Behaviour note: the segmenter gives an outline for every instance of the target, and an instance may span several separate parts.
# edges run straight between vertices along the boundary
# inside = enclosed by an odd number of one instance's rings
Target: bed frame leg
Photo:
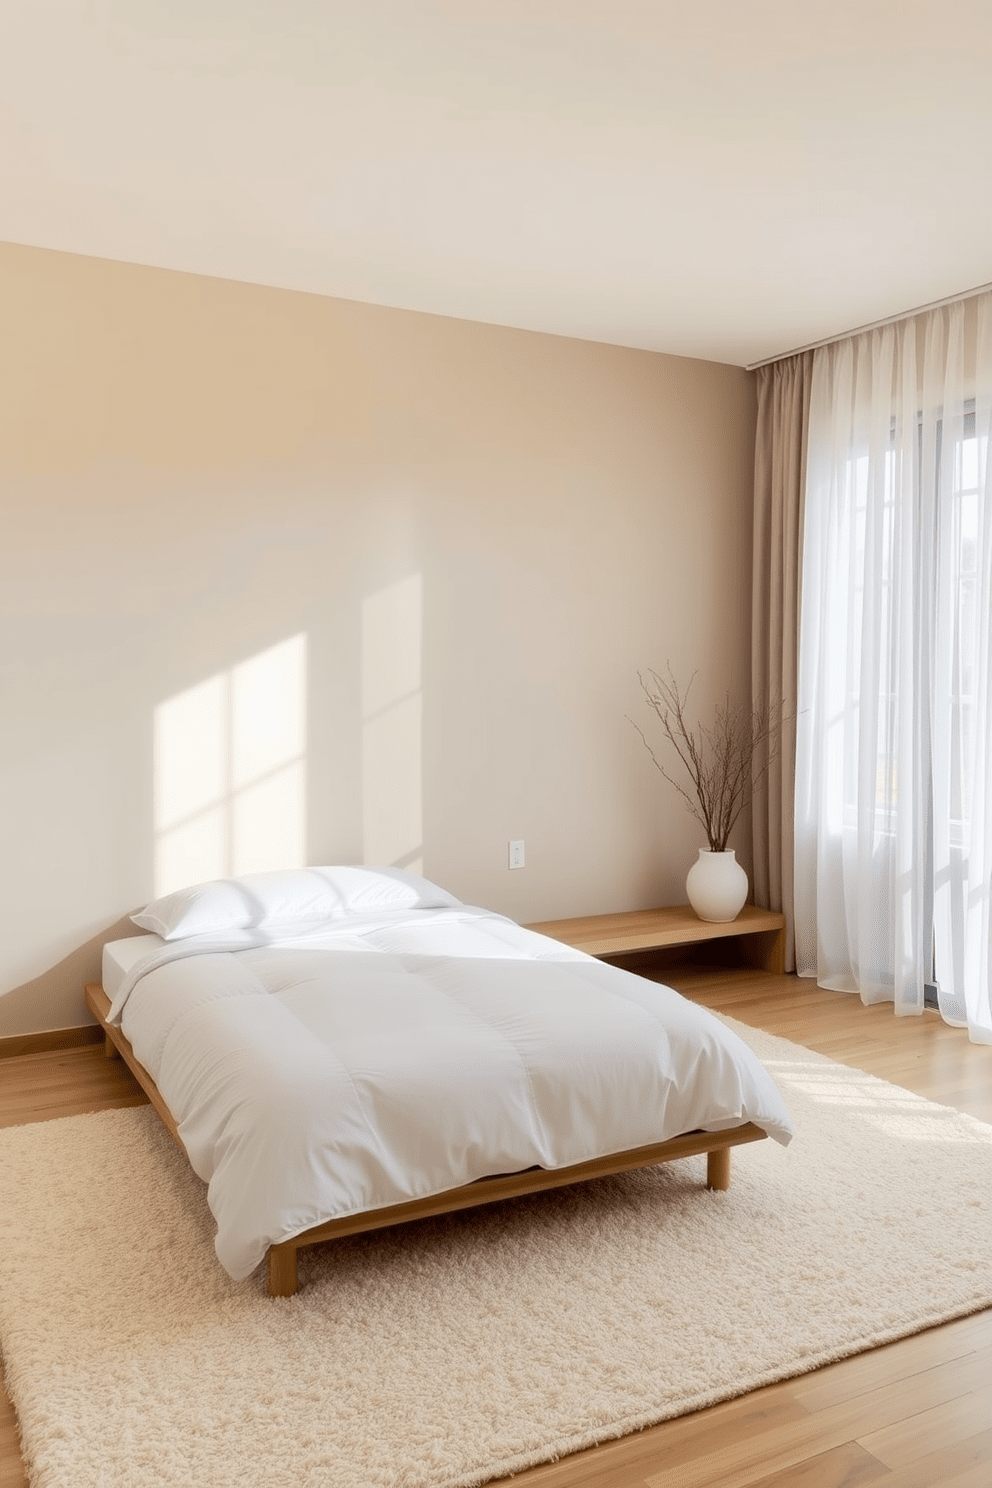
[[[273,1297],[289,1297],[296,1294],[298,1285],[297,1262],[297,1247],[291,1242],[284,1242],[270,1246],[268,1253],[268,1294]]]
[[[121,1057],[118,1049],[114,1041],[105,1030],[104,1043],[104,1054],[107,1059],[113,1059]]]
[[[709,1151],[707,1155],[707,1185],[709,1189],[722,1191],[728,1189],[730,1185],[730,1162],[731,1154],[729,1145]]]

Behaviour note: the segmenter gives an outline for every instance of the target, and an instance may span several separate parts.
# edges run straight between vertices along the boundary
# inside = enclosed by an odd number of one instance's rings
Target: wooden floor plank
[[[808,1459],[853,1441],[872,1451],[870,1422],[878,1434],[886,1427],[895,1427],[939,1405],[960,1411],[961,1419],[972,1419],[973,1400],[967,1386],[974,1378],[965,1371],[957,1377],[934,1370],[885,1383],[874,1389],[817,1410],[747,1439],[718,1425],[708,1432],[706,1456],[693,1458],[691,1476],[686,1473],[688,1458],[679,1450],[665,1452],[665,1468],[647,1479],[652,1488],[684,1488],[687,1482],[698,1488],[720,1488],[731,1482],[741,1488],[758,1483],[763,1476],[792,1469]]]
[[[881,1348],[517,1475],[504,1488],[763,1488],[853,1488],[862,1483],[891,1488],[992,1488],[992,1314],[989,1310]],[[970,1044],[964,1032],[946,1026],[936,1014],[896,1019],[889,1004],[864,1007],[856,996],[822,990],[805,980],[710,967],[659,972],[656,976],[705,1005],[920,1094],[992,1122],[992,1047]],[[145,1103],[145,1097],[121,1061],[106,1060],[100,1045],[4,1059],[0,1075],[0,1125],[72,1114],[78,1111]],[[0,1401],[0,1488],[27,1488],[10,1406]]]
[[[756,1480],[754,1488],[857,1488],[861,1485],[875,1484],[884,1479],[887,1486],[891,1481],[889,1469],[857,1443],[847,1443],[777,1473]]]
[[[904,1467],[915,1462],[924,1454],[931,1454],[945,1447],[952,1447],[984,1430],[992,1419],[992,1386],[983,1390],[961,1394],[956,1391],[952,1397],[886,1427],[860,1436],[859,1443],[890,1468]],[[958,1371],[958,1383],[967,1378]]]
[[[28,1481],[20,1450],[20,1441],[14,1409],[7,1391],[5,1382],[0,1375],[0,1488],[28,1488]]]
[[[0,1127],[93,1112],[102,1109],[115,1109],[147,1103],[147,1098],[122,1060],[107,1060],[102,1045],[88,1045],[76,1049],[6,1058],[0,1069]]]
[[[950,1446],[942,1446],[932,1451],[929,1447],[912,1462],[891,1472],[885,1480],[886,1488],[962,1488],[988,1488],[992,1483],[992,1425],[985,1429]]]
[[[988,1370],[992,1359],[992,1312],[984,1311],[969,1318],[928,1330],[892,1344],[862,1353],[797,1378],[792,1384],[793,1395],[807,1410],[817,1411],[853,1398],[860,1397],[883,1384],[928,1373],[949,1364],[959,1364],[965,1381],[972,1382]]]

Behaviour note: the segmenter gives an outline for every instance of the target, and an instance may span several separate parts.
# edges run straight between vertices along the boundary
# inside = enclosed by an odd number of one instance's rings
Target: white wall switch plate
[[[522,869],[525,865],[525,845],[523,840],[510,840],[508,844],[508,865],[509,869]]]

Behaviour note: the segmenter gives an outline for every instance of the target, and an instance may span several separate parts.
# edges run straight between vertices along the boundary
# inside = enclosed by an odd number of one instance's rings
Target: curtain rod
[[[802,354],[896,322],[976,296],[992,289],[992,281],[971,289],[862,325],[850,330],[803,345],[788,352],[769,356],[746,365],[745,370],[753,371],[788,357]]]

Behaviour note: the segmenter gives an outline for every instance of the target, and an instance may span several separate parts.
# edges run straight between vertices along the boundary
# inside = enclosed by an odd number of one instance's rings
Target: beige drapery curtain
[[[795,719],[796,715],[799,595],[807,436],[813,354],[808,352],[757,369],[758,410],[755,452],[752,613],[752,697],[755,708],[768,708],[774,722],[771,763],[763,774],[767,752],[755,758],[759,775],[752,796],[753,876],[755,904],[786,913],[786,971],[795,970],[794,884]]]

